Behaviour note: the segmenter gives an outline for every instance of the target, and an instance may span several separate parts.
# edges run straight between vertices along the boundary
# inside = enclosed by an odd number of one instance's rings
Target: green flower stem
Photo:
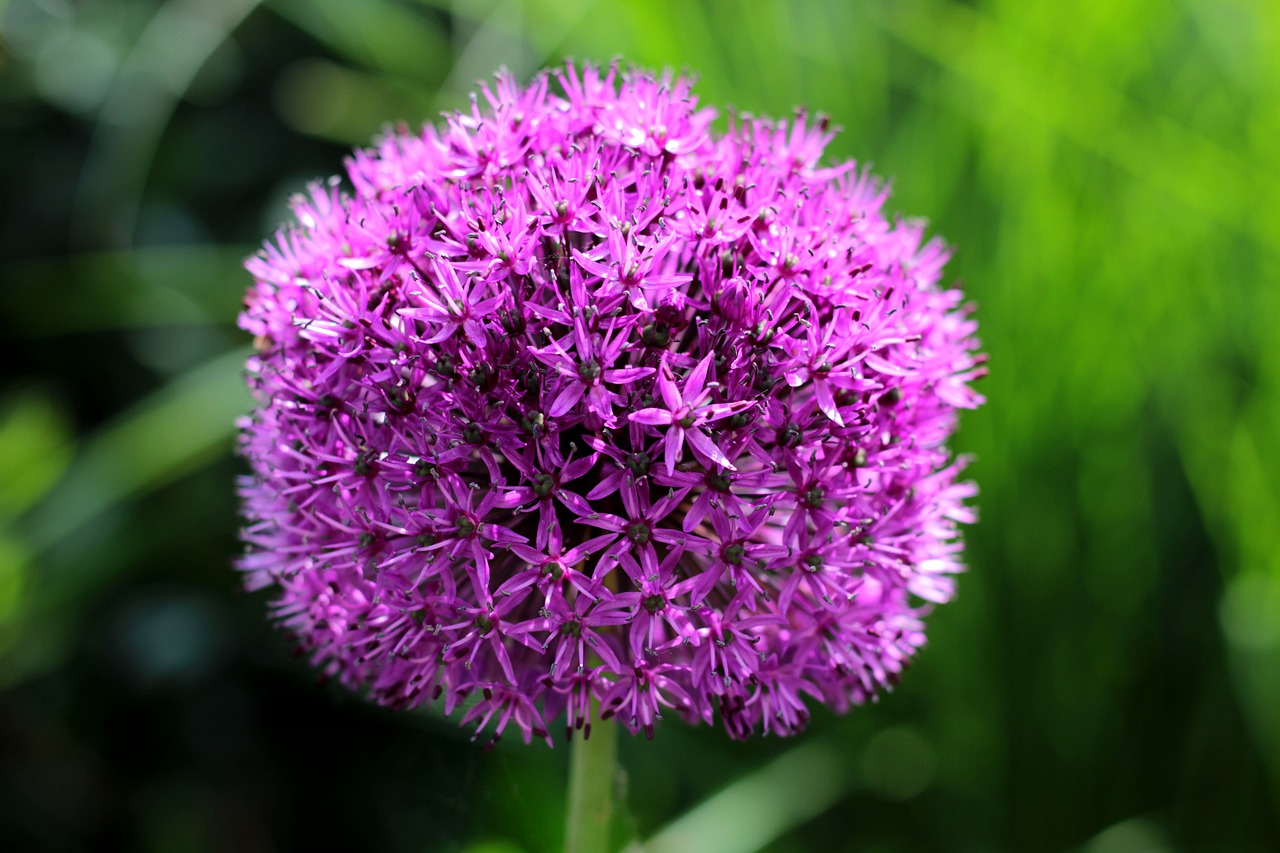
[[[615,722],[598,720],[590,727],[590,737],[576,739],[571,746],[569,784],[566,820],[566,853],[609,853],[611,819],[616,778],[617,731],[619,727]]]

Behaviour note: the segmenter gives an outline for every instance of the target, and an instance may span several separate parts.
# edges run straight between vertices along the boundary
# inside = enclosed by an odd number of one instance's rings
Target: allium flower
[[[718,136],[683,79],[569,65],[522,90],[504,75],[465,111],[415,135],[401,128],[347,162],[352,194],[330,183],[293,202],[297,222],[246,264],[255,279],[240,324],[257,338],[248,378],[259,407],[242,423],[241,448],[254,473],[243,482],[247,586],[274,589],[276,617],[324,671],[386,705],[408,707],[443,696],[443,709],[498,735],[514,724],[527,742],[563,714],[570,729],[588,724],[593,708],[647,734],[669,710],[690,721],[721,722],[733,737],[801,730],[812,699],[843,711],[893,682],[924,640],[924,608],[951,598],[970,494],[945,446],[958,410],[982,401],[967,383],[985,372],[961,293],[938,286],[947,251],[916,223],[885,219],[886,188],[850,163],[820,164],[832,130],[800,113],[789,123],[739,116]]]

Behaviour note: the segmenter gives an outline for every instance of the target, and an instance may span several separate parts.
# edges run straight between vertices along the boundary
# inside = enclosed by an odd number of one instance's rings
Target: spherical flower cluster
[[[825,120],[733,118],[720,136],[682,78],[569,65],[521,89],[505,75],[440,127],[395,131],[348,161],[351,195],[332,182],[293,202],[297,222],[246,264],[255,279],[240,322],[257,343],[247,371],[258,408],[241,423],[241,449],[253,473],[242,482],[247,550],[239,562],[250,588],[273,588],[277,619],[327,674],[389,706],[411,707],[438,697],[479,732],[516,726],[527,742],[562,715],[571,732],[598,714],[650,734],[665,712],[724,726],[733,737],[799,731],[814,700],[843,711],[893,682],[924,639],[923,608],[951,597],[970,494],[945,446],[959,409],[981,402],[967,384],[985,371],[960,292],[938,286],[947,250],[922,238],[923,225],[885,219],[885,187],[852,165],[819,162],[832,135]]]

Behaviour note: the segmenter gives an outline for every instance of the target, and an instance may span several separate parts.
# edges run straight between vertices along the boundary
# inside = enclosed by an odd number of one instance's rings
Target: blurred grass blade
[[[227,286],[243,277],[242,262],[251,249],[234,245],[186,245],[123,251],[81,253],[67,258],[11,262],[0,268],[4,280],[20,285],[0,290],[0,307],[9,318],[22,318],[9,329],[11,333],[24,339],[108,330],[233,322],[243,293],[240,286]],[[45,310],[50,292],[64,294],[57,311]]]
[[[78,528],[113,506],[168,483],[224,452],[234,431],[234,420],[248,410],[251,403],[240,372],[248,351],[236,349],[186,373],[128,411],[86,442],[60,483],[17,524],[20,537],[31,551],[38,554],[75,533]]]
[[[1171,118],[1137,104],[1099,78],[1074,71],[1065,63],[1046,60],[1045,52],[1006,36],[992,18],[956,3],[933,0],[915,0],[890,6],[868,4],[869,18],[916,51],[980,89],[984,97],[955,99],[990,114],[1012,107],[1026,120],[1043,123],[1065,138],[1116,163],[1136,177],[1164,191],[1201,213],[1253,237],[1273,252],[1280,250],[1280,216],[1273,215],[1280,202],[1280,184],[1275,175],[1244,161],[1237,153],[1201,136]],[[1166,168],[1170,163],[1180,163],[1180,169]]]
[[[498,67],[504,67],[520,80],[524,80],[535,70],[531,53],[523,35],[521,4],[513,0],[499,0],[490,4],[484,0],[453,0],[454,21],[458,24],[453,49],[453,62],[448,78],[440,88],[437,104],[442,109],[458,109],[464,106],[476,80],[488,79]]]
[[[822,813],[836,803],[851,786],[851,774],[840,759],[843,749],[827,739],[815,738],[783,755],[761,768],[743,776],[653,836],[647,843],[630,847],[625,853],[751,853],[764,848],[793,828]]]
[[[45,394],[32,391],[6,397],[0,404],[0,471],[6,472],[0,480],[0,520],[6,520],[23,512],[40,499],[58,480],[70,461],[71,427],[61,409]]]
[[[73,236],[85,245],[131,245],[142,195],[158,143],[180,99],[184,96],[202,67],[236,27],[256,8],[260,0],[172,0],[156,12],[123,63],[102,106],[80,180],[72,217]]]
[[[343,0],[270,0],[266,7],[322,43],[339,56],[368,69],[403,79],[427,89],[433,88],[448,72],[449,46],[442,28],[430,15],[418,13],[400,4],[383,0],[364,0],[354,3]]]

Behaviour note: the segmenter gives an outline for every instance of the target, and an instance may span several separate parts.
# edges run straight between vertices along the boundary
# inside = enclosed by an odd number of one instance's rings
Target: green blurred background
[[[287,194],[338,170],[343,153],[398,118],[416,124],[462,104],[474,81],[504,64],[521,77],[566,55],[696,71],[702,102],[785,116],[797,102],[830,113],[843,129],[830,154],[860,159],[894,182],[893,209],[925,217],[958,251],[949,269],[975,299],[991,367],[986,408],[966,416],[956,447],[975,453],[983,522],[968,532],[970,566],[958,599],[932,617],[931,643],[897,692],[842,719],[821,711],[803,738],[732,744],[720,732],[663,724],[656,741],[623,743],[628,788],[618,841],[650,840],[649,851],[1269,851],[1280,847],[1280,3],[1240,0],[745,2],[542,0],[0,0],[0,326],[5,354],[0,399],[0,849],[12,850],[545,852],[559,845],[567,750],[506,743],[487,756],[433,713],[390,713],[323,686],[264,621],[265,598],[237,592],[232,419],[249,405],[238,375],[247,342],[232,324],[247,278],[238,264],[284,217]]]

